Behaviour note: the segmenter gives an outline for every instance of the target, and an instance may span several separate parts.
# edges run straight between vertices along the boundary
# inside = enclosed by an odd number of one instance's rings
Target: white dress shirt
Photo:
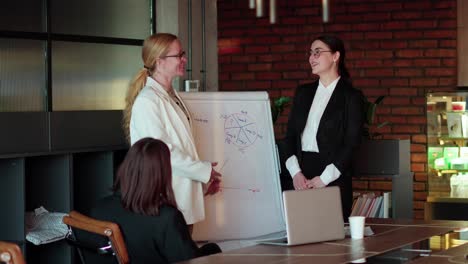
[[[318,129],[323,113],[340,78],[340,76],[326,87],[320,81],[314,98],[311,106],[305,128],[301,136],[301,141],[302,151],[309,152],[319,152],[319,150],[316,138]],[[327,185],[337,179],[341,174],[334,164],[330,163],[325,169],[320,176],[323,183]],[[293,178],[297,173],[301,171],[297,157],[294,155],[286,160],[286,167]],[[319,176],[320,175],[316,175],[312,177]]]

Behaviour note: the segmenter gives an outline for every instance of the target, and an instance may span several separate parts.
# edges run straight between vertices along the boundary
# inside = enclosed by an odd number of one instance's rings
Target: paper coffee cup
[[[364,236],[365,216],[352,216],[350,217],[349,218],[349,222],[351,237],[353,239],[362,239]]]

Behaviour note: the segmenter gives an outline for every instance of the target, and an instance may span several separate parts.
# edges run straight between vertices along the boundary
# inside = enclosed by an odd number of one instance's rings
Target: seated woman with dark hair
[[[192,239],[182,213],[177,208],[171,183],[172,179],[170,152],[165,143],[160,140],[149,138],[143,138],[135,143],[129,150],[123,162],[119,168],[114,186],[114,194],[99,201],[89,214],[94,218],[118,223],[124,235],[131,262],[140,264],[145,263],[170,263],[189,259],[209,254],[222,252],[216,244],[208,244],[199,249]]]

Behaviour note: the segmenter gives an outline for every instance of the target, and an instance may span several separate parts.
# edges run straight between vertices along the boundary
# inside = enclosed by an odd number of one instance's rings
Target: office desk
[[[364,258],[368,260],[370,257],[401,248],[403,247],[411,249],[411,244],[425,243],[428,244],[427,239],[434,236],[442,235],[457,229],[468,227],[468,221],[433,221],[429,222],[410,220],[376,219],[366,219],[366,225],[370,226],[375,234],[360,240],[352,240],[348,238],[341,240],[309,244],[290,247],[263,245],[257,245],[210,256],[194,259],[181,263],[198,264],[232,263],[253,264],[269,264],[292,263],[296,264],[315,263],[327,264],[346,263]],[[414,263],[431,263],[425,261],[435,261],[433,263],[442,263],[449,260],[453,256],[457,257],[467,253],[468,245],[466,244],[454,249],[442,250],[433,253],[431,257],[421,257],[414,260]]]

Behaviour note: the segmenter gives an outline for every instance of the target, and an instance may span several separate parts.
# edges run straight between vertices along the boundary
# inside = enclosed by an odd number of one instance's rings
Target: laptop
[[[283,201],[285,214],[286,228],[286,236],[279,238],[256,241],[261,244],[287,246],[291,246],[310,243],[344,239],[345,235],[341,203],[340,191],[337,186],[325,187],[327,188],[283,191]]]

